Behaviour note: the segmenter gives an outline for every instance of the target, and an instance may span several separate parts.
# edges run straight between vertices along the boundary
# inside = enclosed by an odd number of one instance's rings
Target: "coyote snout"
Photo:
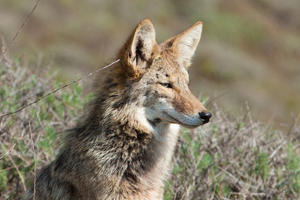
[[[74,129],[70,130],[66,138],[65,143],[60,153],[54,161],[43,169],[38,177],[34,186],[24,199],[49,200],[158,200],[163,199],[164,180],[168,177],[169,167],[179,133],[179,125],[191,128],[207,123],[211,119],[211,114],[191,92],[188,87],[189,81],[188,69],[191,63],[191,59],[199,42],[202,30],[202,23],[198,22],[185,31],[160,44],[156,42],[154,28],[150,20],[145,19],[137,26],[120,51],[118,55],[120,62],[95,81],[95,100],[91,103],[91,107],[86,116]]]
[[[183,79],[181,80],[180,85],[173,82],[165,89],[160,89],[159,91],[153,90],[156,95],[157,93],[160,97],[148,108],[151,111],[148,111],[149,115],[148,116],[149,120],[154,119],[159,119],[166,122],[171,123],[175,123],[179,124],[188,128],[194,128],[200,125],[207,123],[211,117],[211,113],[207,111],[207,110],[201,103],[190,91],[186,82],[185,84]]]

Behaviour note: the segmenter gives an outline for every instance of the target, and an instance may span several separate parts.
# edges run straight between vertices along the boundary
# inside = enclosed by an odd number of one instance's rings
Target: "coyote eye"
[[[173,85],[170,83],[158,83],[167,88],[173,88]]]

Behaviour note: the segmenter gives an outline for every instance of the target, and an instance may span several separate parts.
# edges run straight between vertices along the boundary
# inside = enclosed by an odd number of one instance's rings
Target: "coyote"
[[[33,187],[25,194],[25,199],[49,200],[163,200],[164,180],[168,177],[171,160],[177,140],[180,125],[189,128],[195,128],[208,122],[212,115],[188,89],[189,77],[187,70],[191,63],[191,59],[199,42],[202,30],[202,23],[198,22],[183,32],[160,44],[156,43],[154,26],[149,19],[144,19],[138,24],[117,56],[120,62],[108,70],[106,75],[96,79],[95,83],[95,99],[91,104],[86,116],[78,125],[67,134],[63,148],[55,160],[41,171]]]

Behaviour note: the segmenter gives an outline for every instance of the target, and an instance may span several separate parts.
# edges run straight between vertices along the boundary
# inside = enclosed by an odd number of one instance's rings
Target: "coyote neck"
[[[115,157],[117,163],[122,163],[121,169],[119,172],[124,171],[122,179],[127,179],[134,182],[145,176],[155,177],[154,173],[158,174],[159,179],[162,179],[162,174],[167,174],[169,163],[171,160],[176,143],[179,129],[179,125],[164,123],[155,123],[148,120],[145,115],[143,108],[130,107],[129,105],[127,108],[129,111],[122,110],[119,112],[110,111],[109,117],[104,117],[101,123],[103,128],[101,136],[101,140],[104,140],[108,144],[110,143],[111,151],[119,155]],[[160,170],[155,172],[155,168]],[[115,167],[109,166],[107,166],[113,168]]]
[[[176,143],[179,129],[179,125],[174,124],[160,123],[155,124],[148,121],[144,114],[143,109],[135,107],[127,106],[127,109],[106,109],[97,124],[99,128],[95,129],[95,124],[91,124],[84,128],[85,130],[78,134],[76,139],[81,147],[88,147],[87,153],[90,158],[89,164],[94,170],[90,175],[98,174],[98,178],[99,183],[95,185],[103,187],[101,183],[104,178],[110,181],[116,192],[121,187],[129,193],[133,193],[137,195],[130,199],[144,199],[138,194],[143,194],[151,199],[160,199],[163,189],[163,181],[167,178],[169,171],[169,167]],[[95,162],[98,165],[95,167]]]

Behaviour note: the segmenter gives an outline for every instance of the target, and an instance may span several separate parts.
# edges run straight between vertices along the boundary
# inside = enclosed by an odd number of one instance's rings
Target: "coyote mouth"
[[[164,115],[165,113],[172,121],[170,120],[171,123],[174,123],[174,121],[179,124],[187,128],[195,128],[199,126],[205,124],[197,117],[191,116],[183,114],[180,114],[175,111],[171,112],[164,111]]]

